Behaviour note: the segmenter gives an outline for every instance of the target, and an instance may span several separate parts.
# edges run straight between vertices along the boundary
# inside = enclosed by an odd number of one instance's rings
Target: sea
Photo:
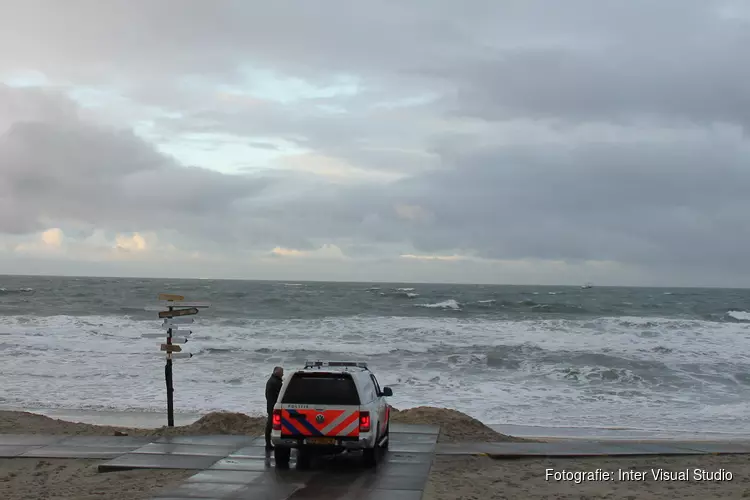
[[[0,276],[0,407],[114,411],[165,412],[165,354],[160,351],[162,324],[155,309],[159,292],[184,295],[186,300],[211,302],[186,327],[194,331],[182,348],[194,357],[174,360],[175,412],[236,411],[259,416],[264,410],[264,384],[275,364],[289,371],[302,367],[306,360],[365,360],[382,384],[393,388],[391,403],[399,409],[425,405],[457,409],[486,423],[526,427],[636,430],[740,435],[750,433],[750,290],[555,286],[508,286],[390,283],[353,283]]]

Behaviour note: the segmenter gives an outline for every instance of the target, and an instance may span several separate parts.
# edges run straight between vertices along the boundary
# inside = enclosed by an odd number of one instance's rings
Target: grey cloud
[[[149,145],[129,132],[108,130],[80,120],[72,114],[66,123],[59,120],[42,121],[38,115],[32,115],[29,122],[23,112],[0,139],[0,199],[12,217],[3,217],[0,232],[29,232],[41,229],[41,220],[48,219],[88,223],[118,231],[136,231],[166,229],[176,229],[190,233],[196,226],[216,236],[212,228],[236,215],[232,204],[259,194],[268,184],[270,180],[243,176],[232,176],[201,168],[182,166],[158,153]],[[7,105],[7,99],[28,99],[27,89],[5,90],[0,106]]]
[[[411,184],[421,184],[422,194],[408,200],[434,212],[439,225],[433,230],[423,229],[415,234],[414,244],[425,250],[445,250],[459,246],[477,249],[481,255],[497,258],[608,259],[635,264],[662,265],[678,263],[683,266],[710,265],[725,267],[744,265],[750,244],[750,204],[747,194],[750,190],[750,172],[746,167],[750,158],[750,148],[742,144],[727,149],[727,144],[708,138],[702,143],[639,144],[623,145],[548,148],[542,155],[532,149],[517,151],[502,149],[461,157],[459,168],[432,175],[426,179],[407,181]]]
[[[468,64],[460,73],[464,79],[454,103],[456,113],[496,120],[518,117],[553,118],[570,121],[631,121],[652,117],[701,123],[724,122],[750,125],[750,89],[743,83],[750,78],[750,64],[742,52],[750,43],[750,25],[744,25],[741,32],[737,27],[724,35],[724,43],[715,43],[710,46],[674,46],[651,53],[646,49],[625,45],[599,53],[578,53],[565,49],[516,50],[498,54],[493,58],[482,63]]]
[[[38,229],[40,217],[67,219],[121,231],[176,229],[196,241],[212,241],[219,250],[280,246],[305,250],[330,241],[357,258],[412,248],[417,252],[466,253],[497,259],[539,258],[568,260],[609,259],[682,275],[704,276],[707,268],[729,276],[744,263],[750,246],[749,148],[742,134],[712,127],[714,121],[748,126],[748,20],[723,16],[721,8],[730,2],[687,0],[609,2],[578,0],[555,6],[543,1],[409,2],[384,1],[356,7],[350,2],[297,3],[172,1],[146,2],[28,1],[0,6],[0,71],[32,66],[54,78],[92,84],[112,83],[139,104],[172,112],[171,118],[156,119],[157,133],[164,137],[197,132],[235,134],[250,143],[277,138],[360,167],[409,173],[411,177],[388,185],[333,186],[316,177],[292,172],[269,172],[262,177],[232,176],[176,164],[130,133],[109,131],[84,122],[73,104],[45,93],[0,89],[0,129],[10,128],[0,143],[0,231],[17,232]],[[321,85],[332,84],[341,73],[353,76],[362,85],[359,95],[309,99],[284,105],[238,96],[233,100],[218,95],[219,85],[242,87],[246,67],[266,68]],[[578,123],[614,130],[607,142],[575,136]],[[435,101],[391,109],[375,105],[424,95],[434,96]],[[527,120],[529,139],[513,145],[514,118]],[[418,207],[429,217],[405,217],[398,205]],[[534,138],[555,132],[557,141]]]
[[[750,161],[750,149],[746,144],[707,134],[703,141],[680,141],[608,145],[584,144],[572,149],[566,146],[488,148],[482,151],[454,151],[449,160],[449,168],[412,177],[380,189],[373,187],[351,189],[326,196],[290,200],[283,210],[271,214],[258,207],[258,214],[268,215],[285,227],[304,227],[305,234],[334,241],[353,237],[363,248],[383,242],[399,242],[412,245],[421,253],[468,253],[487,258],[504,259],[533,258],[577,261],[602,259],[649,267],[674,268],[690,273],[692,267],[728,270],[744,266],[750,246],[750,171],[745,167]],[[420,220],[401,217],[395,207],[400,204],[419,207],[432,216]],[[306,213],[302,226],[292,220]],[[361,252],[357,246],[349,248],[354,254]]]
[[[83,0],[64,2],[33,0],[4,6],[0,18],[0,58],[7,68],[35,66],[53,76],[72,74],[95,81],[127,79],[137,92],[158,92],[153,97],[167,103],[180,88],[190,93],[200,83],[242,84],[244,67],[272,68],[282,75],[303,76],[320,84],[331,83],[339,73],[360,77],[371,88],[421,87],[459,96],[458,111],[494,118],[522,114],[586,119],[633,113],[664,113],[692,119],[745,120],[737,108],[748,103],[745,48],[748,38],[748,20],[723,14],[730,1],[681,0],[613,2],[573,0],[555,7],[544,1],[474,2],[417,1],[406,3],[389,1],[373,3],[363,8],[341,0],[315,5],[304,2],[285,3],[183,0],[137,3],[113,0],[105,4]],[[90,68],[101,68],[95,76]],[[136,36],[131,27],[139,26]]]

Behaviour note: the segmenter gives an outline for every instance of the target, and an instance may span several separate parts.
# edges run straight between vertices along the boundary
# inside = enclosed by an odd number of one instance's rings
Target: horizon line
[[[102,276],[41,274],[11,274],[0,273],[0,277],[63,278],[100,279],[154,280],[210,281],[237,281],[279,283],[330,283],[353,284],[388,284],[411,285],[448,285],[471,286],[498,286],[521,287],[565,287],[580,288],[583,284],[546,284],[524,283],[481,283],[459,282],[429,282],[389,281],[331,280],[316,280],[304,279],[300,280],[278,279],[232,278],[216,278],[198,277],[194,278],[161,276]],[[715,289],[738,290],[748,290],[750,287],[705,285],[701,286],[670,285],[598,285],[594,284],[592,288],[635,288],[668,289]]]

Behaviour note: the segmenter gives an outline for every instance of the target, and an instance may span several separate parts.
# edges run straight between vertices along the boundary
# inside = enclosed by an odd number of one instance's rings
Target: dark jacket
[[[271,375],[267,382],[265,391],[265,395],[267,404],[267,413],[273,413],[273,408],[276,403],[283,384],[282,378],[275,375]]]

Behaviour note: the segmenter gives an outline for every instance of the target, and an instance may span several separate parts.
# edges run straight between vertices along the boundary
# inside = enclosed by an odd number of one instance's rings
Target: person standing
[[[273,447],[271,441],[273,410],[276,403],[283,384],[283,378],[284,371],[282,367],[276,366],[273,371],[266,384],[265,395],[267,406],[267,421],[265,431],[265,444],[266,450],[271,450]]]

